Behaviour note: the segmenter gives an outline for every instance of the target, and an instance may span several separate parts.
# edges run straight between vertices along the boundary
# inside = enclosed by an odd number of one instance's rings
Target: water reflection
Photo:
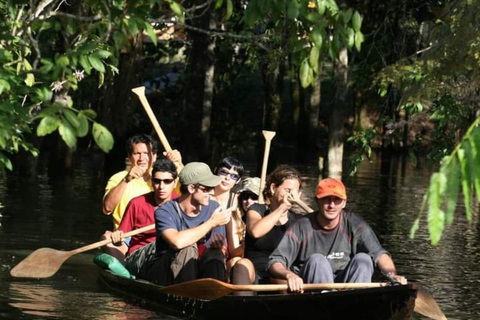
[[[101,214],[101,200],[105,183],[103,175],[89,165],[89,159],[83,159],[72,177],[58,180],[52,179],[43,173],[33,178],[7,177],[0,172],[0,202],[5,207],[0,210],[0,319],[176,319],[148,309],[113,294],[97,282],[98,271],[92,261],[95,251],[74,256],[65,262],[55,276],[49,279],[22,281],[12,280],[8,273],[11,268],[33,251],[41,247],[48,247],[60,250],[71,250],[97,241],[100,234],[111,226],[110,218]],[[466,220],[463,208],[459,208],[453,225],[446,230],[438,248],[430,246],[424,220],[414,240],[408,238],[411,226],[415,220],[430,178],[430,172],[422,162],[415,168],[406,159],[383,156],[363,164],[355,178],[344,178],[348,194],[348,208],[362,215],[372,226],[383,245],[390,251],[400,272],[410,279],[418,280],[434,297],[449,319],[476,319],[480,313],[480,228],[478,210],[474,210],[474,216],[470,225]],[[311,208],[317,208],[313,196],[318,174],[315,166],[297,166],[305,179],[302,198]]]

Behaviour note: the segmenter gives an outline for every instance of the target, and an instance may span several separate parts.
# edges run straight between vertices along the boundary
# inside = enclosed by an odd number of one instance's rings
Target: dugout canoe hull
[[[130,279],[113,274],[106,270],[100,269],[100,279],[105,285],[116,292],[135,300],[145,302],[148,308],[154,308],[163,313],[186,319],[238,319],[245,320],[260,319],[265,320],[290,318],[294,319],[311,317],[312,314],[315,319],[349,319],[390,320],[410,319],[413,313],[417,291],[415,284],[330,292],[306,292],[302,294],[260,294],[255,296],[243,297],[229,295],[219,299],[210,301],[173,296],[159,291],[163,287],[147,281]]]

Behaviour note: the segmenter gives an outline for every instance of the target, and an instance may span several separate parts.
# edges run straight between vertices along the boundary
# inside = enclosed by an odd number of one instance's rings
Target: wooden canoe
[[[417,289],[414,284],[329,292],[307,292],[303,294],[262,294],[244,297],[229,295],[216,300],[207,301],[200,299],[183,298],[160,292],[163,287],[144,280],[134,280],[113,274],[109,270],[100,269],[100,279],[109,288],[136,301],[146,302],[147,307],[155,309],[163,313],[187,319],[242,319],[260,319],[305,318],[314,315],[316,319],[377,319],[381,320],[394,319],[410,319],[413,313]]]

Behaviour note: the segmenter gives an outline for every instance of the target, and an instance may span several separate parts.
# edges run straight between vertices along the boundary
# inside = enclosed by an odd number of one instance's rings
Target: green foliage
[[[131,40],[136,34],[145,32],[156,46],[157,38],[153,27],[148,19],[175,15],[183,22],[184,10],[180,3],[173,1],[144,0],[128,3],[124,1],[108,0],[106,1],[83,1],[70,6],[65,2],[60,3],[40,1],[13,1],[0,3],[0,66],[0,163],[11,170],[13,168],[7,154],[15,153],[21,148],[35,155],[39,152],[28,142],[25,134],[33,131],[42,136],[58,131],[67,146],[74,148],[78,139],[87,136],[92,123],[92,136],[102,151],[108,152],[113,144],[113,138],[109,131],[95,121],[96,113],[90,109],[82,110],[73,108],[74,102],[71,98],[72,93],[78,90],[80,82],[86,77],[90,80],[98,79],[98,87],[102,86],[106,75],[112,75],[118,72],[116,65],[121,51],[130,49]]]
[[[480,185],[479,181],[480,177],[478,170],[480,166],[480,158],[477,149],[480,144],[480,118],[477,118],[475,122],[469,128],[462,140],[457,146],[453,152],[443,158],[439,171],[433,174],[431,178],[430,185],[418,217],[411,230],[410,237],[413,238],[418,228],[418,223],[422,216],[425,203],[428,203],[428,228],[432,245],[437,245],[441,238],[445,226],[451,225],[454,220],[454,215],[460,190],[462,191],[467,220],[471,222],[472,216],[471,206],[479,204]],[[476,197],[472,197],[472,192],[476,192]]]
[[[340,10],[335,0],[317,0],[313,1],[301,0],[278,0],[274,1],[256,0],[250,0],[245,13],[245,24],[249,27],[260,26],[271,26],[275,34],[286,34],[285,38],[280,40],[279,45],[286,48],[285,55],[290,55],[293,66],[298,72],[302,87],[306,88],[315,82],[319,75],[321,68],[319,68],[321,59],[325,58],[336,59],[339,55],[342,48],[360,51],[364,38],[360,30],[362,22],[361,13],[352,9]]]
[[[349,174],[352,176],[356,174],[358,170],[361,163],[366,159],[371,159],[371,154],[372,150],[371,145],[371,140],[377,135],[377,131],[374,127],[369,129],[360,129],[354,132],[354,134],[348,138],[347,137],[347,142],[350,142],[353,146],[355,151],[350,157],[350,167]]]

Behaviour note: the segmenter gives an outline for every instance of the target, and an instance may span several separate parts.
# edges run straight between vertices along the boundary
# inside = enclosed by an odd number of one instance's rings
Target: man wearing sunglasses
[[[345,210],[347,196],[345,187],[341,181],[333,178],[327,178],[320,181],[317,186],[316,195],[319,211],[308,215],[289,228],[274,252],[269,257],[268,269],[272,277],[287,280],[290,292],[303,292],[303,283],[329,283],[370,282],[376,265],[389,280],[406,284],[406,279],[402,276],[397,275],[395,266],[389,253],[382,247],[373,231],[363,219],[354,213]]]
[[[157,234],[155,263],[150,269],[146,279],[164,285],[168,285],[193,280],[199,278],[209,277],[221,280],[225,280],[225,258],[222,248],[226,245],[225,228],[231,217],[231,210],[222,210],[218,203],[210,199],[213,194],[213,189],[221,182],[221,178],[213,174],[207,164],[199,162],[191,162],[186,165],[179,174],[181,197],[167,203],[156,210],[155,219]],[[204,244],[206,249],[202,255],[198,249],[200,244]]]
[[[125,263],[125,265],[130,272],[135,275],[139,275],[142,271],[142,267],[155,255],[155,247],[156,233],[155,229],[134,236],[130,239],[128,247],[123,238],[123,234],[127,232],[141,228],[155,223],[154,215],[155,209],[174,198],[180,196],[174,191],[177,174],[177,170],[175,165],[170,159],[159,159],[152,165],[152,179],[153,191],[143,195],[133,198],[129,203],[119,226],[116,231],[112,232],[108,231],[103,235],[103,239],[112,238],[112,244],[106,246],[104,250],[107,253],[115,257],[120,261]]]

